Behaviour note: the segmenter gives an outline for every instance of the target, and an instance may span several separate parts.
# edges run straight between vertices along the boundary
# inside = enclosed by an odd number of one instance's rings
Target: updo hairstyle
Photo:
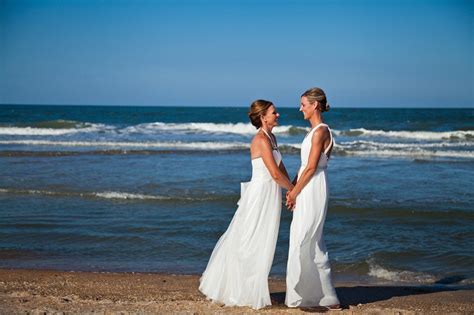
[[[255,126],[258,130],[262,125],[261,120],[261,116],[265,115],[267,110],[273,105],[273,103],[269,101],[260,99],[255,101],[251,104],[250,109],[248,113],[248,116],[253,126]]]
[[[318,101],[319,105],[319,109],[322,113],[323,112],[329,111],[330,107],[329,103],[327,103],[325,92],[321,89],[317,87],[316,87],[309,89],[302,94],[301,97],[307,97],[308,100],[310,104],[314,104],[315,101]]]

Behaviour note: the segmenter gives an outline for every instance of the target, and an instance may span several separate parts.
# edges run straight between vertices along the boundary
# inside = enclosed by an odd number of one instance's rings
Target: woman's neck
[[[273,127],[265,126],[263,126],[260,128],[269,134],[272,132]]]
[[[322,117],[320,113],[317,111],[316,111],[309,120],[312,128],[313,128],[322,123],[323,123]]]

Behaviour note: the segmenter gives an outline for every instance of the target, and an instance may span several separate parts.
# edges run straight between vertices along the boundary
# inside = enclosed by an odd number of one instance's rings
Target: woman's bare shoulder
[[[269,147],[271,148],[271,145],[269,140],[267,136],[261,133],[257,133],[252,140],[251,145],[251,150],[257,152],[264,150]]]
[[[325,139],[329,137],[329,129],[327,125],[324,125],[316,129],[312,136],[312,141],[322,141],[327,140]]]
[[[252,140],[252,144],[260,145],[265,142],[265,141],[267,138],[265,135],[259,132],[259,133],[256,134]]]

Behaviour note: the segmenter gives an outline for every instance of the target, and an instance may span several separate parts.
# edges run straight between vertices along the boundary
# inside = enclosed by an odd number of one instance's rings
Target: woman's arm
[[[286,174],[283,173],[277,165],[274,159],[270,142],[266,137],[259,137],[256,139],[256,143],[260,150],[263,161],[273,179],[281,186],[286,189],[289,190],[293,188],[293,186],[290,181]]]
[[[298,180],[298,174],[296,174],[292,182],[293,185],[297,185],[296,184]]]
[[[285,166],[283,162],[282,160],[279,166],[280,171],[288,178],[289,181],[290,179],[290,178]]]
[[[290,178],[285,166],[283,162],[284,161],[281,161],[279,167],[280,171],[288,178],[289,181],[290,179]],[[273,134],[271,135],[276,145],[278,146],[276,137]],[[293,185],[294,187],[294,182]]]
[[[294,204],[297,196],[310,180],[317,170],[318,164],[323,147],[324,142],[328,136],[327,129],[320,128],[314,132],[311,141],[312,141],[312,145],[308,160],[308,164],[303,171],[296,184],[292,191],[288,194],[287,199],[287,203]]]

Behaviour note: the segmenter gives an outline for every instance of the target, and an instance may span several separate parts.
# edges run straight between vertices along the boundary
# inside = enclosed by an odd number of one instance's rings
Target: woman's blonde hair
[[[301,97],[307,97],[308,100],[310,104],[314,104],[315,101],[318,101],[319,105],[319,109],[321,112],[325,112],[329,110],[330,107],[327,101],[325,93],[321,88],[315,87],[310,89],[309,89],[302,94]]]
[[[255,126],[258,130],[262,125],[260,118],[262,116],[266,114],[266,112],[273,104],[272,102],[265,100],[260,99],[255,101],[251,104],[248,114],[248,116],[253,126]]]

